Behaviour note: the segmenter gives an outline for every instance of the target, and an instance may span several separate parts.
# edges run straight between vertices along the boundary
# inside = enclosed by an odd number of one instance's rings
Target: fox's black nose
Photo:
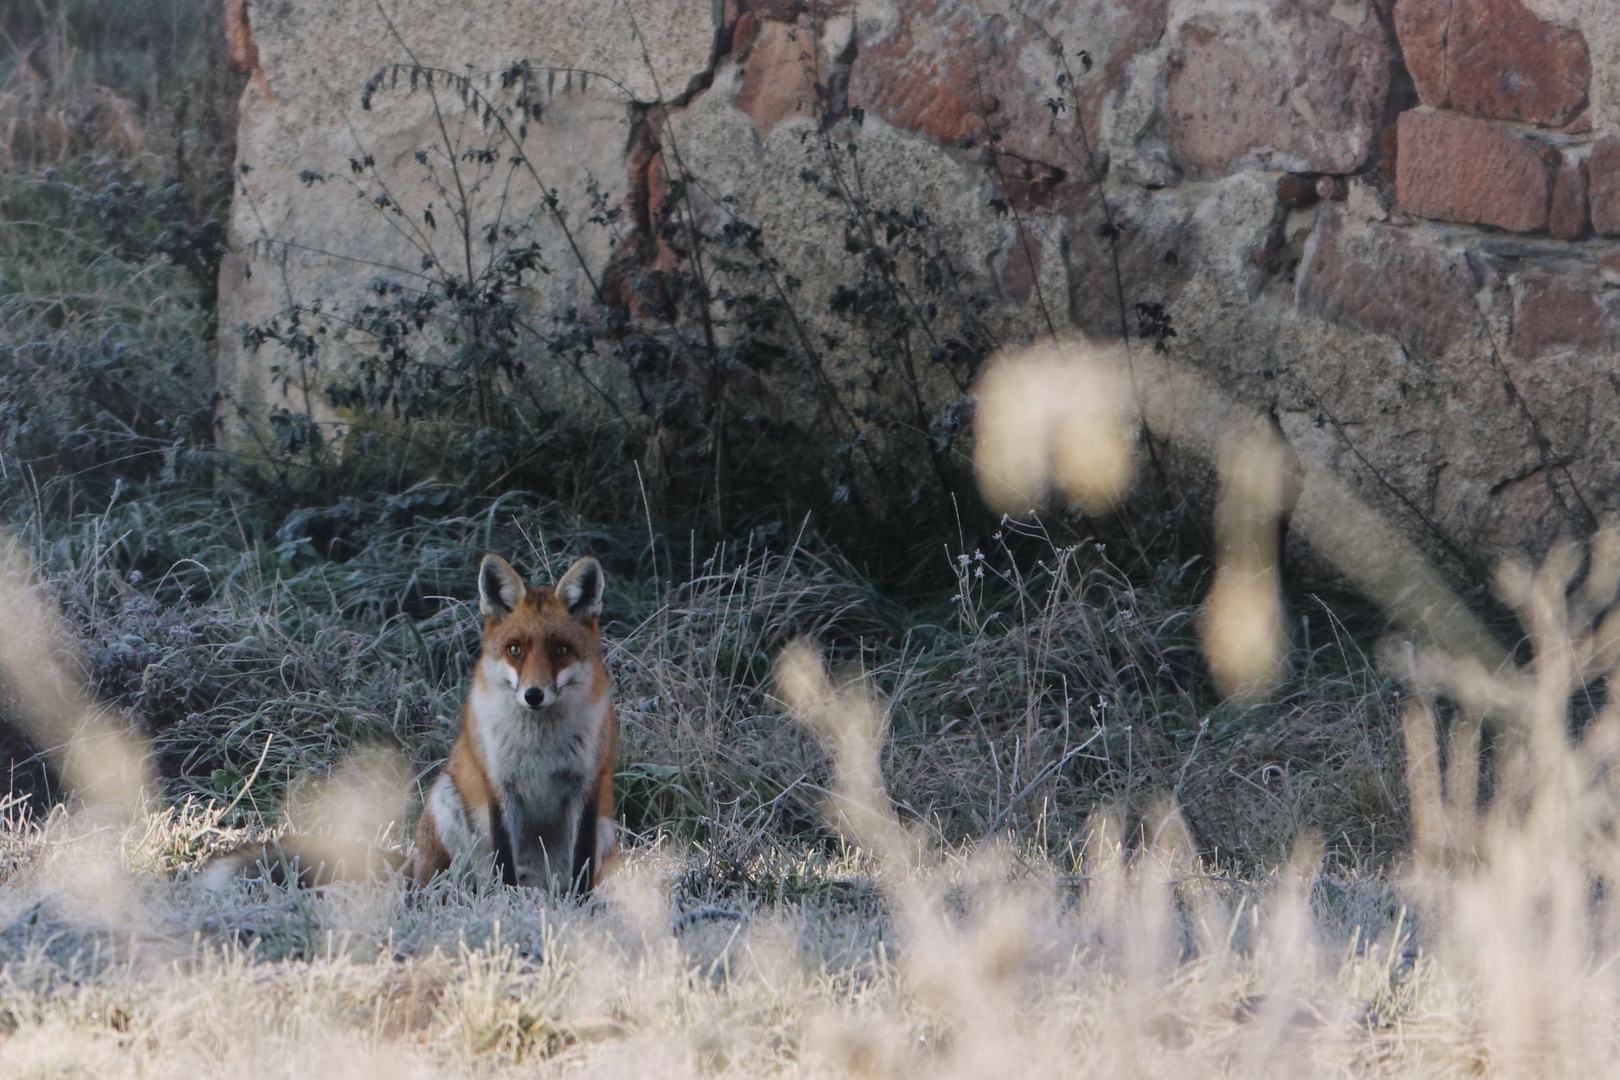
[[[528,707],[532,709],[537,709],[542,705],[544,698],[544,694],[542,689],[538,687],[530,687],[523,693],[524,700]]]

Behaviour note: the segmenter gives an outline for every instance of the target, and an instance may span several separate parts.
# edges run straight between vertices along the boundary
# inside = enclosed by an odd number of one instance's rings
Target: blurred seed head
[[[835,822],[855,843],[873,852],[886,867],[895,872],[909,868],[912,844],[894,816],[881,772],[879,757],[886,719],[874,699],[859,686],[835,688],[828,678],[818,649],[801,639],[788,644],[779,657],[776,674],[777,691],[791,712],[818,736],[833,759],[835,770],[834,799],[830,811]]]
[[[1006,900],[991,905],[979,929],[975,961],[982,981],[990,986],[1003,986],[1022,976],[1031,964],[1037,935],[1036,921],[1024,907]]]
[[[72,637],[43,589],[20,542],[0,531],[0,682],[10,698],[13,714],[33,742],[46,750],[75,799],[75,812],[52,820],[51,844],[40,867],[40,881],[82,907],[91,917],[109,922],[127,922],[140,917],[140,897],[121,860],[123,835],[142,808],[149,785],[145,744],[117,714],[101,706],[86,692],[70,661]]]
[[[1599,610],[1613,603],[1620,588],[1620,521],[1612,515],[1604,520],[1590,541],[1590,561],[1587,574],[1580,593],[1581,602],[1592,610]]]
[[[1100,512],[1116,506],[1128,491],[1135,472],[1136,419],[1123,353],[1078,343],[1047,343],[1004,354],[992,360],[977,387],[975,468],[981,494],[993,510],[1019,516],[1041,507],[1053,491],[1084,512]]]
[[[1223,438],[1217,454],[1219,489],[1216,517],[1217,543],[1226,543],[1226,556],[1264,562],[1277,560],[1277,524],[1290,513],[1299,496],[1302,483],[1302,466],[1292,450],[1271,423],[1258,420]]]
[[[145,745],[116,714],[94,701],[62,659],[72,639],[54,606],[48,602],[22,545],[8,534],[0,533],[0,675],[17,706],[17,716],[30,738],[52,756],[66,785],[84,806],[127,817],[138,809],[149,782]]]
[[[783,650],[777,663],[776,682],[779,695],[794,713],[815,722],[831,699],[832,689],[822,665],[818,650],[807,641],[800,639],[789,643]]]
[[[1534,572],[1528,564],[1518,559],[1507,558],[1499,565],[1495,577],[1495,589],[1503,602],[1516,610],[1524,607],[1531,601],[1534,583]]]
[[[368,842],[392,825],[403,820],[408,807],[407,795],[412,777],[410,767],[398,750],[383,746],[366,746],[349,753],[325,781],[307,782],[290,793],[286,815],[293,826],[301,832],[329,834]]]
[[[390,747],[363,747],[348,755],[327,780],[306,782],[290,794],[286,814],[297,840],[297,855],[304,868],[323,866],[322,879],[357,880],[383,877],[388,870],[381,857],[381,842],[391,827],[405,820],[412,773],[404,757]]]
[[[1198,626],[1212,677],[1223,696],[1251,699],[1265,695],[1281,676],[1284,639],[1279,588],[1274,566],[1248,569],[1237,566],[1219,566]]]
[[[829,1011],[813,1018],[807,1026],[806,1046],[836,1072],[865,1080],[884,1080],[912,1074],[902,1034],[883,1024],[857,1020]]]
[[[1218,459],[1220,481],[1216,516],[1217,573],[1200,619],[1200,634],[1213,679],[1222,695],[1246,699],[1258,698],[1273,688],[1282,675],[1285,647],[1278,539],[1280,524],[1297,499],[1300,485],[1298,461],[1272,426],[1258,422],[1224,441]]]

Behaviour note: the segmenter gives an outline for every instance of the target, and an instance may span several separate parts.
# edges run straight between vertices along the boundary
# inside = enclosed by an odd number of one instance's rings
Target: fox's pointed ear
[[[598,616],[602,609],[602,600],[605,584],[603,571],[595,558],[587,556],[577,560],[556,584],[554,592],[573,617],[580,622],[585,622]]]
[[[488,618],[499,620],[510,614],[524,595],[525,587],[523,580],[504,558],[488,553],[482,561],[479,571],[479,592],[480,610]]]

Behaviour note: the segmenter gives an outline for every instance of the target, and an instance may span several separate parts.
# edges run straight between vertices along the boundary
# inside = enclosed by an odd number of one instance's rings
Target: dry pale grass
[[[666,897],[679,860],[642,848],[597,904],[585,910],[502,889],[481,896],[448,888],[410,897],[397,887],[288,894],[259,886],[214,895],[151,873],[145,863],[199,822],[182,811],[130,832],[119,849],[123,867],[138,883],[121,910],[90,913],[62,882],[48,848],[72,847],[67,835],[8,835],[13,872],[0,894],[8,920],[0,1066],[7,1075],[304,1075],[315,1069],[346,1075],[528,1075],[558,1070],[686,1075],[1119,1074],[1122,1070],[1251,1072],[1286,1055],[1295,1073],[1315,1055],[1333,1069],[1354,1053],[1391,1053],[1366,1026],[1367,1010],[1410,991],[1399,945],[1353,949],[1348,960],[1299,970],[1298,949],[1320,952],[1301,908],[1307,875],[1284,876],[1267,889],[1257,921],[1166,851],[1127,860],[1099,833],[1087,889],[1044,872],[1016,871],[1007,849],[951,857],[930,866],[874,865],[864,858],[829,861],[799,885],[799,900],[739,910],[742,918],[676,922]],[[1179,893],[1198,903],[1212,951],[1191,956],[1172,901]],[[849,898],[851,882],[880,878],[885,897]]]

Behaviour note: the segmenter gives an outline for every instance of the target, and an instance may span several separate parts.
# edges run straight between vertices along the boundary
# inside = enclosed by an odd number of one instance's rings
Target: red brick
[[[1597,141],[1588,162],[1588,192],[1592,226],[1598,233],[1606,235],[1620,235],[1620,138],[1610,135]]]
[[[1224,42],[1209,28],[1194,25],[1184,27],[1179,49],[1172,55],[1168,91],[1168,112],[1171,140],[1181,161],[1199,169],[1222,172],[1240,156],[1290,139],[1290,119],[1277,101],[1278,96],[1244,52]]]
[[[994,136],[999,150],[1028,162],[1045,162],[1078,172],[1084,141],[1096,149],[1103,100],[1126,84],[1133,59],[1158,41],[1164,32],[1167,0],[1060,0],[1042,7],[1040,20],[982,14],[976,5],[955,0],[896,0],[892,19],[863,21],[849,85],[849,102],[901,129],[928,135],[950,146],[971,137],[984,147]],[[1093,63],[1088,72],[1070,47],[1065,53],[1075,84],[1058,89],[1051,76],[1026,70],[1026,61],[1048,51],[1041,25],[1093,27],[1085,43]],[[1056,96],[1067,108],[1055,121],[1046,104]],[[1079,99],[1079,126],[1074,112],[1075,96]]]
[[[1582,33],[1535,17],[1520,0],[1462,0],[1454,5],[1447,45],[1451,102],[1453,108],[1476,116],[1555,126],[1569,124],[1586,107],[1591,74],[1591,56]]]
[[[1521,0],[1401,0],[1395,7],[1395,26],[1405,59],[1423,104],[1436,108],[1451,108],[1471,116],[1559,127],[1574,122],[1587,103],[1591,72],[1590,52],[1584,36],[1577,30],[1538,18]]]
[[[1399,115],[1396,196],[1402,209],[1422,216],[1458,222],[1492,225],[1515,232],[1541,231],[1548,227],[1552,182],[1560,156],[1549,148],[1522,137],[1515,130],[1496,123],[1428,109],[1414,109]]]
[[[983,13],[984,5],[960,0],[894,0],[892,18],[863,21],[849,85],[849,102],[905,130],[923,133],[947,144],[994,144],[999,153],[1080,173],[1087,149],[1096,149],[1104,100],[1141,76],[1131,62],[1161,41],[1167,25],[1167,0],[1047,0],[1038,19]],[[1224,174],[1248,156],[1282,171],[1341,174],[1356,171],[1371,155],[1388,90],[1392,46],[1373,20],[1353,28],[1315,2],[1278,5],[1277,17],[1263,21],[1207,15],[1211,25],[1187,27],[1178,43],[1168,80],[1170,144],[1178,162],[1201,173]],[[1044,58],[1049,42],[1040,27],[1087,27],[1083,43],[1092,55],[1089,71],[1070,49],[1066,56],[1073,85],[1059,87]],[[1047,103],[1055,98],[1066,107],[1054,120]]]
[[[1363,229],[1346,229],[1343,210],[1331,204],[1324,208],[1296,277],[1295,310],[1367,331],[1388,334],[1422,357],[1439,356],[1454,339],[1476,333],[1480,317],[1474,299],[1474,279],[1464,258],[1433,243],[1418,231],[1372,222]]]
[[[1588,162],[1565,155],[1559,166],[1553,184],[1549,209],[1549,232],[1555,239],[1576,240],[1585,238],[1592,231],[1588,200]]]
[[[1519,358],[1532,359],[1556,348],[1590,348],[1600,343],[1603,329],[1602,313],[1594,294],[1588,290],[1572,288],[1555,278],[1538,276],[1525,282],[1515,293],[1512,336],[1513,351]]]
[[[1446,108],[1450,104],[1446,52],[1447,29],[1454,0],[1399,0],[1394,7],[1394,22],[1397,38],[1402,49],[1404,62],[1412,78],[1422,104],[1434,108]]]
[[[1372,154],[1388,89],[1389,46],[1382,36],[1352,27],[1329,15],[1300,11],[1297,23],[1279,16],[1273,28],[1274,40],[1249,35],[1226,23],[1185,24],[1169,60],[1165,109],[1169,140],[1180,161],[1201,173],[1221,174],[1248,158],[1263,166],[1298,172],[1350,173],[1359,168]],[[1296,102],[1306,103],[1314,120],[1308,122]],[[1286,56],[1278,46],[1294,50]]]

